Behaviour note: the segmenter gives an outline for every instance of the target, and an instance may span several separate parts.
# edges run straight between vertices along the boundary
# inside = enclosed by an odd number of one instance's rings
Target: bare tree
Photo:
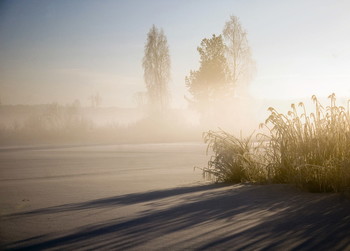
[[[136,92],[134,95],[134,100],[138,108],[144,108],[146,106],[147,102],[147,93],[145,92]]]
[[[95,98],[94,96],[95,100],[96,107],[99,107],[102,103],[102,99],[99,93],[96,93]]]
[[[162,29],[159,30],[154,24],[147,35],[147,41],[145,47],[145,53],[143,58],[144,78],[145,83],[146,83],[148,99],[149,103],[152,113],[164,113],[169,104],[169,98],[168,83],[170,79],[170,66],[171,66],[168,46],[166,37]]]
[[[102,102],[102,99],[99,93],[94,94],[96,95],[92,95],[88,98],[91,104],[91,107],[96,108],[100,106]]]
[[[233,91],[237,93],[237,90],[243,91],[247,87],[253,76],[255,72],[255,63],[253,59],[250,47],[248,42],[247,35],[246,31],[242,27],[238,18],[234,16],[230,16],[230,19],[225,24],[223,31],[223,36],[225,40],[226,48],[226,58],[228,62],[230,70]]]

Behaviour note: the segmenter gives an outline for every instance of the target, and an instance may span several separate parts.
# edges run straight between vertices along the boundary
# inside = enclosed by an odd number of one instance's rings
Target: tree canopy
[[[248,43],[247,34],[241,25],[237,17],[231,16],[224,26],[222,35],[214,35],[210,38],[204,38],[197,50],[200,56],[200,68],[196,71],[192,70],[185,80],[186,85],[192,97],[186,99],[199,111],[203,113],[209,113],[218,107],[223,108],[222,104],[231,100],[237,95],[245,95],[245,90],[250,81],[255,69],[255,64],[252,58],[250,48]]]
[[[225,46],[221,35],[217,36],[214,33],[210,39],[206,38],[202,40],[200,45],[197,49],[200,55],[200,68],[196,71],[191,71],[189,76],[185,80],[190,93],[193,97],[193,102],[201,109],[206,109],[206,106],[221,96],[228,94],[229,88],[230,76],[227,61],[225,55]]]

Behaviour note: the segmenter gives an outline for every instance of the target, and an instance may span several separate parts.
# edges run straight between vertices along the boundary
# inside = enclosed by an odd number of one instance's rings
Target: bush
[[[315,104],[315,113],[307,114],[306,109],[303,103],[299,103],[302,112],[299,114],[295,104],[291,105],[292,110],[285,115],[277,112],[274,108],[269,108],[270,115],[260,129],[266,128],[268,133],[255,133],[246,139],[238,138],[223,131],[211,131],[204,133],[204,139],[208,146],[214,153],[207,167],[203,169],[203,175],[213,177],[218,181],[268,183],[293,183],[310,191],[321,192],[333,191],[340,192],[350,186],[350,121],[349,100],[347,109],[336,105],[336,98],[334,94],[329,96],[330,105],[324,108],[314,95],[312,99]],[[257,138],[253,142],[252,138]]]

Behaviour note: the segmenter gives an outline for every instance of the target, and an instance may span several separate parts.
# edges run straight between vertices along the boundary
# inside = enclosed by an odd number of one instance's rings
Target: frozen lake
[[[194,171],[193,166],[206,166],[207,158],[205,152],[206,148],[205,144],[189,143],[183,144],[150,144],[128,145],[89,146],[69,147],[17,147],[0,149],[0,212],[2,216],[67,204],[84,202],[119,195],[185,186],[201,183],[202,179],[201,170]],[[20,225],[17,221],[11,221],[1,224],[1,238],[3,242],[14,241],[32,237],[33,235],[46,233],[53,228],[52,221],[58,224],[55,219],[39,218],[35,225],[36,231],[32,226],[33,222],[26,222],[23,218]],[[85,220],[78,223],[75,215],[73,226],[85,225]],[[72,222],[67,221],[60,229],[69,229]]]
[[[105,197],[157,189],[162,189],[191,184],[202,181],[201,170],[194,171],[194,166],[205,166],[207,162],[206,149],[205,144],[188,144],[154,144],[95,146],[65,147],[47,148],[43,147],[23,148],[6,148],[0,150],[0,180],[1,214],[5,214],[42,207],[89,200]]]
[[[227,186],[205,183],[200,170],[193,170],[194,166],[205,166],[209,158],[206,154],[206,145],[193,143],[185,144],[155,144],[63,147],[36,147],[6,148],[0,149],[0,249],[48,249],[61,250],[94,249],[117,250],[133,249],[140,250],[168,249],[172,250],[195,249],[219,249],[223,250],[245,249],[252,250],[264,248],[284,250],[289,249],[344,250],[350,247],[350,203],[336,194],[314,194],[302,192],[289,185],[235,185]]]

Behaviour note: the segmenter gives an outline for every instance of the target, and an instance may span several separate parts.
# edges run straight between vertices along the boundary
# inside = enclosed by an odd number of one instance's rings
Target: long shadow
[[[51,248],[56,249],[101,249],[114,250],[137,249],[163,249],[234,250],[254,250],[258,249],[275,250],[344,250],[350,248],[350,203],[346,201],[340,201],[337,195],[328,194],[324,195],[303,193],[278,185],[276,186],[251,186],[232,189],[220,189],[211,191],[202,187],[203,196],[197,196],[185,203],[161,210],[156,209],[144,215],[140,215],[134,218],[128,218],[122,221],[117,220],[83,227],[63,236],[45,236],[38,241],[30,242],[12,243],[9,248],[29,249],[38,250]],[[137,203],[144,200],[135,197],[134,201],[124,198],[125,203]],[[152,198],[160,197],[148,195]]]
[[[198,192],[207,191],[221,187],[230,186],[226,184],[208,184],[210,185],[191,186],[183,187],[179,187],[170,189],[151,191],[139,193],[135,193],[118,196],[104,198],[85,202],[79,203],[74,203],[51,207],[38,209],[37,210],[27,211],[9,215],[9,217],[13,217],[34,215],[38,215],[64,212],[81,210],[102,208],[107,207],[111,207],[121,205],[130,205],[140,203],[148,202],[161,199]]]

